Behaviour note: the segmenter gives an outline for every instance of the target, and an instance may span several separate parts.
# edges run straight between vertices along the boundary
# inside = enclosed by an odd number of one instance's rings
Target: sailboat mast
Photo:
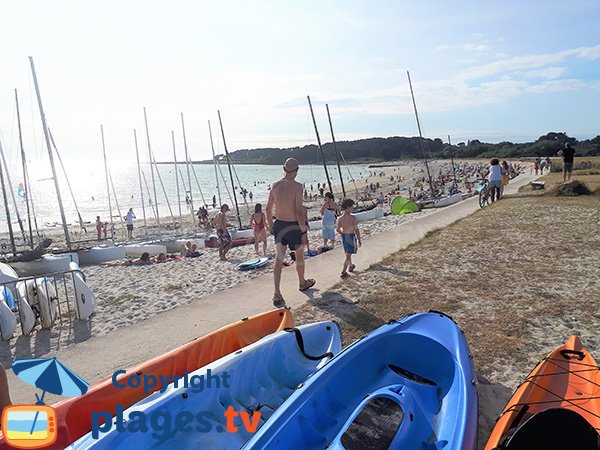
[[[114,229],[111,200],[110,187],[109,175],[106,155],[105,142],[103,129],[103,125],[100,126],[102,145],[103,158],[104,162],[105,174],[107,191],[108,199],[109,210],[110,222],[111,226],[110,233],[111,239],[114,245],[114,235],[113,231]]]
[[[457,188],[456,172],[455,168],[454,159],[454,153],[452,152],[450,135],[448,135],[449,148],[451,156],[451,161],[453,174],[454,186],[455,191]]]
[[[189,191],[190,205],[190,209],[192,218],[192,222],[194,225],[196,221],[195,218],[195,211],[193,201],[191,178],[190,169],[191,171],[191,162],[188,151],[183,112],[180,113],[181,119],[183,140],[184,144],[184,151],[186,162],[187,174]]]
[[[66,219],[58,182],[49,135],[42,103],[38,82],[34,65],[33,58],[29,57],[38,103],[43,127],[46,144],[52,171],[54,183],[60,210],[63,228],[68,249],[71,250],[71,242]]]
[[[13,186],[5,156],[3,148],[0,145],[0,155],[2,160],[2,164],[4,165],[6,172],[6,176],[8,184],[8,189],[10,193],[13,206],[15,210],[17,219],[21,232],[23,240],[26,244],[27,239],[21,218],[19,212],[18,207],[15,196]]]
[[[145,106],[143,109],[144,115],[145,129],[146,133],[148,150],[150,169],[151,173],[152,183],[154,198],[155,212],[158,229],[160,235],[160,221],[158,207],[156,188],[154,173],[154,169],[152,161],[152,153],[149,135],[147,119]]]
[[[221,130],[222,134],[224,148],[227,160],[228,167],[232,186],[233,191],[233,195],[236,209],[237,216],[240,228],[241,230],[242,226],[241,219],[239,209],[234,181],[229,154],[227,149],[224,131],[220,114],[220,111],[217,111]]]
[[[428,179],[431,191],[431,195],[434,196],[435,192],[427,160],[424,143],[419,119],[413,90],[410,75],[408,70],[407,73],[411,95],[415,113],[418,128],[420,139],[421,147],[424,159],[428,177]]]
[[[174,165],[176,181],[177,196],[178,202],[178,207],[179,215],[181,218],[182,214],[181,205],[180,193],[179,182],[179,178],[177,162],[176,150],[174,132],[172,129],[171,133],[172,137],[172,142],[174,158]]]
[[[15,89],[15,98],[17,119],[19,138],[20,147],[22,164],[23,176],[23,181],[25,192],[25,200],[27,213],[29,233],[30,241],[30,246],[32,250],[34,248],[33,235],[31,219],[31,214],[29,200],[30,193],[28,183],[28,175],[27,170],[26,157],[23,144],[21,123],[17,89]]]
[[[9,234],[13,255],[16,255],[16,248],[13,231],[8,203],[8,197],[7,199],[6,189],[4,181],[4,174],[3,176],[4,169],[0,162],[0,182],[2,186],[2,191],[5,208],[5,211]],[[2,145],[0,141],[0,150],[2,150]]]
[[[136,158],[140,190],[142,209],[143,214],[144,226],[145,235],[149,234],[148,233],[147,226],[147,222],[145,208],[144,196],[142,182],[141,170],[140,166],[139,151],[138,147],[137,134],[136,130],[134,128],[134,138],[136,154]]]
[[[326,104],[326,108],[331,132],[333,145],[336,158],[336,161],[340,180],[343,196],[346,199],[346,193],[342,175],[340,164],[340,159],[338,150],[332,125],[328,104]]]
[[[327,181],[329,187],[329,191],[333,194],[333,190],[326,163],[323,149],[321,143],[313,110],[310,98],[310,96],[307,96],[308,101],[311,114],[316,135],[319,149],[322,157],[324,169]]]
[[[212,133],[210,120],[208,120],[208,126],[211,145],[212,155],[213,159],[213,163],[215,174],[217,192],[218,196],[219,204],[220,206],[222,203],[221,194],[220,190],[218,174],[217,170],[217,166],[215,154],[213,138]]]

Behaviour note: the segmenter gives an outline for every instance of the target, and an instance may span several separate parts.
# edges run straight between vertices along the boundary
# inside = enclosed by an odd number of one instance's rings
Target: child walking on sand
[[[336,231],[340,234],[345,254],[345,258],[341,274],[341,278],[343,279],[348,277],[348,271],[353,272],[356,266],[352,263],[352,254],[357,254],[357,248],[361,246],[361,239],[357,219],[352,213],[354,202],[352,199],[346,199],[342,201],[341,208],[343,210],[343,214],[338,218],[337,222]]]

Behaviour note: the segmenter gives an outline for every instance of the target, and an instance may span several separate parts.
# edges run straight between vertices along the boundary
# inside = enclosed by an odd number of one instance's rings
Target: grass
[[[494,204],[448,227],[428,234],[426,238],[397,253],[333,288],[320,299],[302,306],[295,313],[297,324],[333,318],[340,324],[345,345],[392,319],[414,312],[433,309],[445,312],[455,319],[467,337],[479,376],[487,381],[503,385],[508,392],[516,388],[538,361],[572,334],[581,334],[585,347],[600,360],[600,235],[600,196],[560,197],[540,194],[536,191],[524,191]],[[587,186],[596,186],[600,178],[575,173],[575,179],[585,178]],[[555,174],[549,174],[550,184]]]

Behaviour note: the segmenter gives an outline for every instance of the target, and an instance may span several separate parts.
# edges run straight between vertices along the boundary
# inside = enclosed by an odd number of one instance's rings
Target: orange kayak
[[[565,344],[559,347],[540,362],[516,391],[499,417],[484,450],[519,450],[554,449],[585,450],[589,449],[598,450],[600,446],[600,371],[596,362],[588,351],[584,349],[579,337],[571,336]]]
[[[160,356],[128,369],[124,375],[120,375],[117,379],[120,384],[127,384],[129,377],[136,376],[153,375],[160,380],[160,376],[184,375],[186,371],[191,372],[256,341],[270,334],[294,326],[293,317],[288,309],[277,309],[243,319],[219,329]],[[113,383],[111,376],[90,387],[85,395],[74,398],[70,398],[53,405],[57,415],[58,437],[56,441],[49,449],[62,449],[91,430],[91,411],[110,411],[114,414],[117,403],[125,409],[148,396],[152,392],[144,392],[144,388],[141,384],[136,388],[118,388]],[[0,448],[11,448],[1,438]],[[154,390],[162,388],[160,381]]]

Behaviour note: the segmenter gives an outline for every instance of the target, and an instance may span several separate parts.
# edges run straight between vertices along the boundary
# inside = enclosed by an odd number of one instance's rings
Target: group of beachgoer
[[[111,230],[111,239],[114,239],[115,233],[115,228],[113,223],[105,222],[101,220],[100,216],[96,216],[96,220],[97,240],[107,239],[107,233],[110,224]],[[132,239],[134,226],[133,221],[136,217],[131,207],[123,218],[126,224],[127,234],[128,239]]]

